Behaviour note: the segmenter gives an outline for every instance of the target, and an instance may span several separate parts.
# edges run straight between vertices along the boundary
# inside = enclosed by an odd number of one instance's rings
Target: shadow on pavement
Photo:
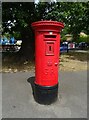
[[[34,96],[34,85],[35,77],[33,76],[29,78],[28,77],[27,82],[31,84],[32,89],[33,93],[33,98]]]

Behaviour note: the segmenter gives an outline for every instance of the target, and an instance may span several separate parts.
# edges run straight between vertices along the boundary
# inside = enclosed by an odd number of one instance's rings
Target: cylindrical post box
[[[63,23],[55,21],[48,21],[44,20],[46,21],[42,21],[34,22],[33,21],[32,26],[35,31],[35,84],[34,97],[37,102],[41,104],[50,104],[56,100],[57,100],[58,92],[58,67],[60,51],[59,52],[60,42],[60,32],[64,27]]]

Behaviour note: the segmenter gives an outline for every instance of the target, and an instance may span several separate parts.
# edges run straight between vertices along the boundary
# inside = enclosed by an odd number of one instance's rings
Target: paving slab
[[[2,114],[3,118],[87,118],[87,71],[70,72],[66,72],[60,71],[59,74],[59,85],[58,100],[54,103],[50,105],[41,105],[36,102],[35,101],[33,97],[33,93],[31,84],[27,81],[32,77],[36,75],[35,74],[34,72],[26,72],[8,73],[3,73],[2,76]]]

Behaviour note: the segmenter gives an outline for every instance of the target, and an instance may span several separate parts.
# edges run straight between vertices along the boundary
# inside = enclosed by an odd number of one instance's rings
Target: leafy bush
[[[15,38],[16,39],[21,39],[21,35],[20,32],[14,32],[13,35]]]
[[[7,34],[6,31],[3,35],[3,38],[5,36],[9,41],[10,39],[10,35],[7,31]]]
[[[80,42],[84,42],[89,43],[89,35],[85,36],[80,36],[78,40],[77,39],[78,44]]]
[[[13,32],[13,35],[11,35],[8,31],[6,34],[6,32],[2,35],[5,36],[9,41],[11,36],[13,36],[17,41],[17,39],[21,39],[21,35],[20,32]]]
[[[62,42],[66,41],[67,37],[66,39],[66,36],[62,36],[61,41]]]

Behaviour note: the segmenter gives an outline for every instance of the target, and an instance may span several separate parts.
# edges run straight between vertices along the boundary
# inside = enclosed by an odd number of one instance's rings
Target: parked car
[[[63,43],[61,43],[60,48],[60,52],[67,52],[68,50],[68,45]]]
[[[76,43],[74,42],[69,42],[68,45],[68,49],[71,50],[76,48]]]
[[[87,43],[85,42],[80,42],[78,47],[80,48],[78,49],[83,49],[87,48]]]

